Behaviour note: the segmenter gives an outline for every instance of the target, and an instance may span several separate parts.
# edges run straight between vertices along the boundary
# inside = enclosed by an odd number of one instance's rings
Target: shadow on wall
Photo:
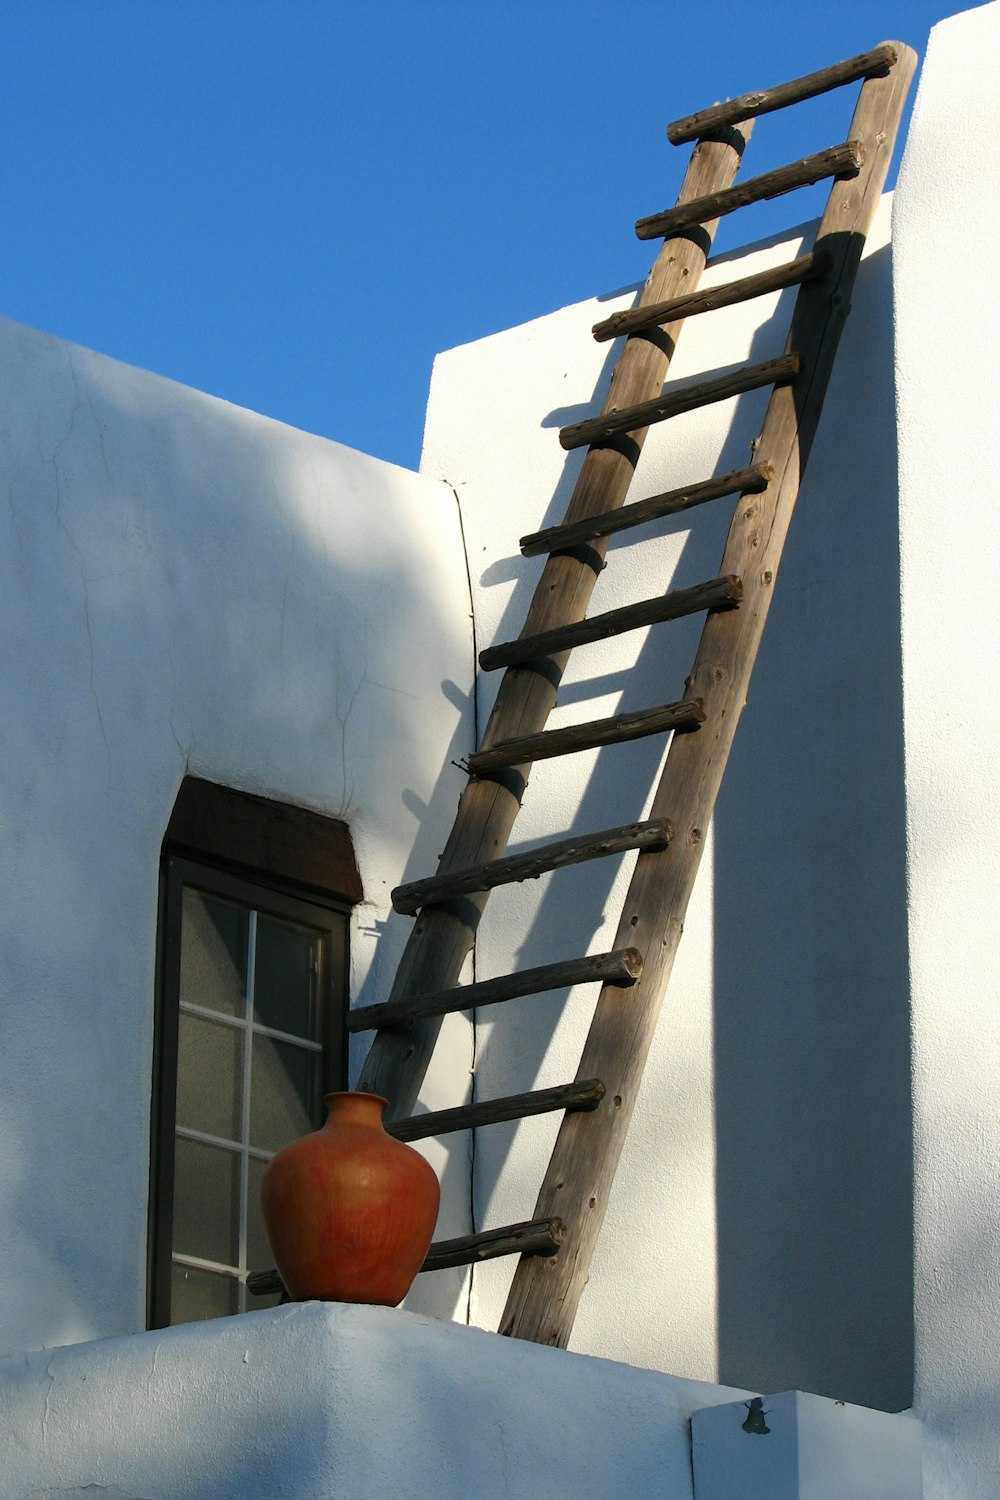
[[[508,950],[516,933],[512,966],[522,968],[613,946],[618,911],[635,859],[601,860],[566,870],[536,885],[503,889],[492,894],[479,944],[489,973],[493,946]],[[581,835],[638,819],[656,781],[665,750],[664,740],[655,737],[612,747],[595,755],[582,777],[576,765],[553,759],[534,766],[517,832],[523,838]],[[575,1073],[583,1034],[596,1000],[596,986],[570,993],[556,992],[479,1012],[478,1088],[483,1097],[569,1080]],[[696,583],[716,575],[735,498],[615,538],[589,614]],[[594,676],[587,649],[575,652],[559,692],[559,709],[571,707],[573,722],[680,699],[702,629],[700,616],[652,629],[637,649],[631,635],[612,648],[615,666]],[[576,1325],[588,1350],[651,1361],[647,1307],[613,1293],[601,1270],[602,1256],[614,1261],[617,1231],[632,1235],[651,1215],[659,1226],[672,1207],[658,1198],[656,1176],[641,1171],[626,1202],[626,1173],[620,1173],[594,1270],[594,1284],[581,1305]],[[557,1116],[479,1133],[477,1148],[477,1223],[502,1223],[530,1217],[540,1181],[540,1169],[559,1125]],[[679,484],[745,465],[766,408],[767,392],[758,392],[729,407],[706,437],[701,414],[676,419],[659,431],[657,441],[679,453],[685,469],[667,482]],[[517,635],[537,579],[539,562],[521,563],[514,574],[503,559],[489,568],[484,584],[514,575],[518,581],[506,608],[496,639]],[[746,357],[751,363],[779,353],[793,298],[783,297],[777,315],[755,334]],[[493,1327],[503,1301],[499,1280],[509,1281],[513,1266],[476,1268],[487,1325]],[[583,458],[576,452],[566,462],[544,520],[549,525],[563,515]],[[618,350],[609,357],[593,395],[595,408],[603,399]],[[641,464],[631,498],[650,492]],[[684,1156],[687,1144],[671,1132],[670,1152]],[[671,383],[680,386],[706,376],[702,371]],[[684,1089],[675,1065],[669,1083]]]
[[[866,259],[788,543],[759,661],[714,818],[715,1038],[720,1380],[766,1390],[797,1388],[895,1411],[909,1405],[912,1391],[913,1152],[911,1122],[898,535],[890,251],[887,247]],[[840,413],[858,409],[847,392],[869,393],[863,412],[848,432]]]
[[[854,291],[856,314],[847,327],[754,678],[714,823],[714,1051],[717,1176],[719,1380],[760,1390],[798,1388],[892,1410],[908,1406],[912,1387],[912,1175],[894,394],[889,250],[867,257]],[[521,968],[584,951],[614,901],[613,871],[601,862],[532,888],[493,893],[480,939],[485,957],[492,942]],[[569,1049],[593,1003],[581,994],[532,997],[480,1015],[478,1084],[482,1097],[571,1078],[577,1062]],[[556,1123],[537,1121],[481,1132],[477,1149],[477,1225],[516,1220],[531,1214],[542,1156],[522,1142],[552,1139]],[[558,697],[580,720],[593,716],[592,698],[620,688],[619,712],[669,700],[680,687],[693,655],[697,626],[652,631],[633,666],[598,681],[571,674]],[[654,780],[663,746],[646,740],[597,755],[567,824],[550,825],[551,835],[589,832],[640,816],[636,800]],[[720,557],[729,501],[660,527],[657,535],[678,538],[672,588],[713,576]],[[634,1233],[656,1191],[648,1172],[620,1175],[605,1228],[605,1256],[614,1233]],[[721,450],[697,477],[743,464],[763,410],[754,397],[741,403]],[[538,570],[511,572],[501,560],[485,581],[518,577],[496,639],[517,634]],[[557,761],[536,766],[525,799],[530,836],[533,807],[562,807]],[[608,1314],[627,1349],[648,1311],[612,1294]],[[488,1323],[503,1304],[499,1268],[476,1271]],[[579,469],[575,456],[567,463],[545,523],[558,519]],[[581,1305],[578,1328],[588,1327],[602,1287],[599,1250],[594,1284]],[[773,356],[774,324],[757,333],[748,360]],[[636,578],[636,598],[668,584]],[[633,556],[625,543],[611,567],[628,569]],[[660,1202],[653,1216],[670,1223],[670,1203]]]
[[[385,875],[385,891],[365,888],[376,916],[388,906],[388,887],[433,851],[462,779],[441,758],[467,748],[470,717],[440,697],[440,680],[464,674],[469,660],[465,579],[443,581],[440,545],[438,487],[403,471],[15,325],[2,324],[5,359],[0,377],[7,484],[0,605],[5,713],[0,999],[3,1009],[2,1249],[9,1276],[0,1311],[5,1346],[14,1350],[132,1331],[142,1322],[157,864],[167,818],[185,772],[347,818],[365,879]],[[420,820],[399,802],[403,786],[430,812]],[[386,947],[400,946],[403,924],[389,919]]]

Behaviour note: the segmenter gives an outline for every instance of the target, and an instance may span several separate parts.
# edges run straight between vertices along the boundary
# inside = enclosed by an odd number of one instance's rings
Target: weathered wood
[[[759,464],[691,485],[655,495],[583,521],[550,527],[522,538],[519,546],[523,555],[530,556],[576,546],[598,537],[606,538],[618,532],[739,492],[756,492],[766,487],[770,474]]]
[[[560,430],[559,443],[567,450],[590,444],[606,442],[627,433],[710,404],[714,404],[768,385],[789,383],[797,378],[799,370],[798,355],[791,351],[782,356],[686,387],[678,391],[671,391],[635,406],[570,425]]]
[[[678,206],[638,220],[635,225],[636,235],[641,241],[677,234],[694,227],[706,218],[713,219],[758,202],[772,199],[829,177],[856,176],[862,164],[863,148],[861,141],[853,139],[750,179],[734,187],[707,196],[699,202]]]
[[[692,141],[739,121],[759,116],[863,79],[885,76],[896,62],[899,54],[898,44],[886,41],[874,49],[784,84],[740,96],[736,99],[712,106],[668,124],[666,133],[672,144],[677,145]]]
[[[531,1257],[541,1255],[548,1257],[557,1256],[565,1238],[565,1230],[560,1220],[552,1218],[524,1222],[432,1244],[430,1251],[421,1268],[421,1273],[478,1263],[485,1260],[513,1254]]]
[[[566,1346],[606,1206],[672,964],[722,775],[746,695],[800,481],[816,430],[863,243],[883,185],[902,108],[917,59],[910,49],[898,46],[899,61],[888,78],[864,83],[850,133],[865,142],[865,169],[859,177],[834,184],[820,227],[819,242],[830,248],[836,264],[827,280],[800,288],[788,343],[802,354],[803,372],[798,384],[773,391],[758,451],[775,472],[767,491],[738,504],[722,565],[743,575],[746,589],[741,610],[707,617],[688,690],[705,698],[707,717],[701,732],[673,739],[653,803],[653,811],[678,819],[678,833],[666,851],[639,857],[618,928],[646,954],[643,977],[628,993],[600,997],[580,1065],[580,1076],[602,1078],[608,1096],[592,1114],[565,1116],[538,1199],[537,1216],[560,1214],[567,1226],[567,1243],[557,1266],[522,1261],[516,1271],[500,1331],[537,1342]]]
[[[742,586],[740,578],[729,575],[590,617],[574,625],[568,625],[489,648],[480,654],[480,665],[486,670],[532,661],[646,626],[682,617],[701,610],[730,609],[739,606]]]
[[[470,1235],[433,1242],[418,1274],[458,1266],[471,1264],[511,1254],[552,1256],[558,1253],[565,1238],[564,1227],[557,1218],[528,1221]],[[246,1288],[254,1296],[284,1294],[286,1290],[278,1270],[272,1269],[247,1273]]]
[[[623,950],[562,961],[423,996],[417,996],[360,1007],[347,1014],[347,1030],[353,1033],[436,1015],[443,1015],[583,983],[597,982],[630,985],[641,975],[642,959],[638,949],[627,947]]]
[[[421,912],[408,941],[389,999],[454,986],[474,939],[485,894],[468,897],[461,910],[433,909]],[[440,1017],[377,1033],[363,1068],[358,1087],[388,1098],[387,1119],[411,1114],[440,1029]],[[520,804],[516,778],[506,781],[470,780],[438,868],[442,873],[503,853]],[[563,663],[559,660],[548,677],[532,670],[514,669],[504,677],[482,741],[482,749],[515,734],[541,731],[553,706]],[[637,431],[621,450],[596,450],[586,455],[564,519],[571,522],[615,509],[624,501],[646,434]],[[591,562],[564,555],[546,561],[528,613],[525,629],[538,632],[585,616],[597,576]],[[650,397],[662,388],[677,330],[671,326],[661,341],[629,341],[612,378],[606,405],[609,410]],[[669,242],[660,249],[645,288],[642,300],[659,301],[697,286],[715,227],[707,224],[699,234]],[[733,180],[749,130],[697,146],[692,157],[677,201],[685,202],[723,188]],[[598,540],[593,549],[600,557],[607,543]]]
[[[600,342],[638,333],[676,319],[684,319],[717,309],[738,304],[772,292],[792,287],[820,277],[831,267],[832,261],[828,253],[823,251],[804,255],[777,267],[724,284],[647,307],[639,307],[616,313],[593,326],[593,337]]]
[[[526,852],[405,884],[392,891],[394,910],[405,915],[412,915],[422,907],[507,884],[538,878],[543,874],[579,863],[636,850],[658,849],[667,846],[672,832],[669,820],[657,819],[632,823],[596,833],[548,843]]]
[[[473,775],[485,775],[507,766],[536,761],[592,748],[629,741],[667,732],[681,732],[696,729],[703,720],[703,706],[693,699],[677,702],[527,736],[520,736],[499,744],[491,750],[473,753],[468,759],[468,768]]]
[[[598,1080],[584,1080],[572,1083],[428,1113],[391,1123],[386,1127],[387,1133],[405,1142],[440,1136],[462,1130],[473,1129],[561,1110],[590,1110],[596,1108],[605,1095],[604,1085]]]

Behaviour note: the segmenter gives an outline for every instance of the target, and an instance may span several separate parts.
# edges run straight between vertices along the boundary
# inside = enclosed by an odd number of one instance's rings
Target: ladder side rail
[[[805,285],[799,292],[789,342],[803,354],[804,374],[795,387],[777,387],[771,398],[758,453],[775,469],[768,491],[740,500],[726,546],[723,567],[740,573],[746,589],[740,610],[708,616],[687,691],[705,697],[706,719],[698,733],[673,739],[651,812],[675,820],[677,836],[665,852],[639,856],[618,929],[645,954],[643,975],[630,991],[601,992],[578,1075],[603,1079],[607,1096],[594,1112],[564,1117],[538,1199],[536,1217],[559,1215],[567,1227],[567,1238],[558,1257],[519,1262],[500,1327],[501,1333],[561,1347],[568,1344],[681,932],[707,829],[755,660],[800,479],[815,431],[863,242],[880,195],[916,56],[900,45],[898,64],[886,78],[869,80],[861,89],[851,133],[866,142],[866,166],[861,176],[833,186],[818,238],[833,251],[837,264],[826,283]]]
[[[479,892],[450,907],[422,910],[407,941],[388,999],[394,999],[455,986],[472,944],[488,893]],[[530,770],[526,764],[490,779],[472,780],[462,793],[456,819],[437,869],[441,874],[503,855]],[[377,1032],[361,1072],[358,1087],[388,1098],[388,1120],[411,1115],[442,1023],[439,1017]],[[552,709],[566,657],[561,655],[541,664],[506,671],[480,749],[518,734],[541,732]],[[585,614],[608,543],[599,538],[590,549],[592,563],[564,554],[547,559],[527,617],[526,634],[582,619]],[[566,513],[568,522],[615,509],[623,505],[646,434],[639,430],[613,447],[593,449],[586,455]],[[617,365],[605,405],[606,410],[647,399],[661,390],[681,324],[671,324],[661,340],[629,339]],[[716,224],[712,223],[663,244],[645,285],[640,301],[660,301],[694,289],[704,268]],[[751,126],[695,147],[677,201],[687,202],[732,184]]]

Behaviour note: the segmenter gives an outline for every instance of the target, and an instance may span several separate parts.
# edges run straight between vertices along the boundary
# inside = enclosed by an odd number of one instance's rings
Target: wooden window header
[[[275,877],[353,904],[363,899],[362,885],[347,824],[341,820],[187,776],[182,783],[166,831],[164,845],[169,851],[223,862],[258,875]]]

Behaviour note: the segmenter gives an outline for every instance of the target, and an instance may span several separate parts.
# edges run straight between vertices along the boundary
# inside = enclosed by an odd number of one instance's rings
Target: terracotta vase
[[[283,1148],[269,1163],[262,1177],[261,1198],[265,1228],[278,1270],[292,1300],[320,1299],[394,1306],[405,1296],[428,1251],[438,1214],[440,1191],[436,1173],[419,1153],[385,1133],[380,1119],[387,1100],[367,1093],[334,1093],[325,1097],[330,1112],[323,1127]]]

